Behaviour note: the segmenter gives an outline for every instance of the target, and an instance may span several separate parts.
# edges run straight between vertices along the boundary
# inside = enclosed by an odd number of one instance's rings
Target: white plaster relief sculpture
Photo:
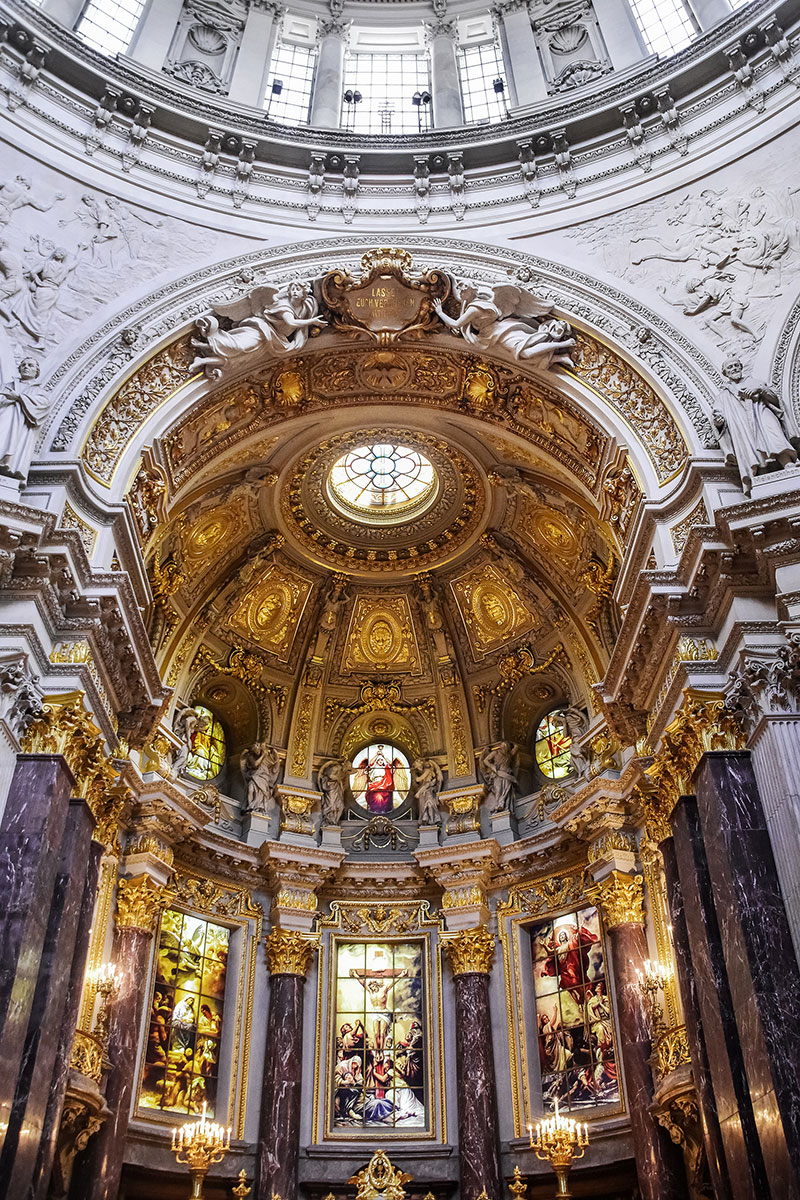
[[[280,759],[278,751],[263,743],[257,742],[247,749],[242,756],[240,766],[246,789],[246,813],[269,814],[274,810],[277,801],[275,790],[280,772]]]
[[[205,714],[201,714],[196,708],[186,707],[175,715],[173,722],[173,730],[181,740],[180,746],[176,748],[173,757],[172,769],[175,776],[179,776],[186,766],[188,758],[192,751],[196,733],[207,731],[211,719]]]
[[[320,767],[318,773],[318,785],[322,794],[321,804],[323,825],[330,826],[339,824],[343,815],[345,802],[345,789],[351,768],[351,764],[342,756],[325,761]]]
[[[722,372],[727,382],[720,391],[714,417],[720,436],[720,444],[728,462],[737,466],[745,493],[750,494],[754,478],[765,471],[782,469],[797,461],[798,454],[788,439],[782,423],[784,414],[777,393],[766,383],[745,375],[742,362],[737,358],[732,358],[723,363]]]
[[[480,764],[486,788],[486,796],[491,814],[510,810],[518,783],[518,747],[509,741],[501,741],[497,746],[481,755]]]
[[[439,805],[439,797],[443,784],[443,773],[437,762],[431,758],[418,758],[413,761],[412,767],[418,811],[420,825],[433,826],[440,825],[441,817]]]
[[[15,212],[24,207],[29,206],[40,212],[48,211],[57,201],[65,198],[63,193],[58,191],[47,200],[43,200],[38,197],[33,189],[31,180],[24,175],[18,174],[14,179],[4,183],[0,183],[0,226],[8,224]]]
[[[38,677],[31,673],[27,653],[16,651],[2,651],[0,655],[0,716],[17,741],[22,738],[33,721],[41,715],[43,694],[39,685]]]
[[[226,370],[234,369],[252,356],[267,352],[278,355],[296,352],[305,345],[311,328],[327,323],[319,316],[319,306],[310,283],[295,281],[280,287],[269,285],[259,286],[240,300],[217,305],[212,314],[199,318],[196,325],[202,340],[193,338],[193,345],[201,352],[191,365],[192,372],[202,367],[208,378],[219,379]],[[221,329],[220,318],[226,318],[233,322],[233,328]]]
[[[552,305],[539,299],[530,292],[509,284],[494,285],[452,277],[452,293],[460,305],[459,315],[454,318],[445,313],[441,303],[435,305],[439,318],[455,334],[481,350],[501,349],[517,360],[535,360],[536,365],[546,369],[556,365],[571,364],[570,354],[576,343],[570,326],[566,321],[551,317]]]
[[[22,480],[26,479],[33,452],[36,431],[49,410],[51,401],[34,386],[39,374],[39,366],[35,359],[25,356],[16,368],[5,335],[0,333],[0,440],[0,474]]]
[[[34,234],[33,241],[38,262],[25,270],[25,287],[12,306],[13,314],[18,322],[36,342],[41,341],[49,331],[54,311],[58,303],[62,289],[77,266],[82,252],[87,247],[81,243],[73,254],[63,246],[56,246],[50,241]]]

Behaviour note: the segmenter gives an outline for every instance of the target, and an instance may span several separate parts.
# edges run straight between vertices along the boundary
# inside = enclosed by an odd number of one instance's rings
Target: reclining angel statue
[[[297,352],[306,343],[312,326],[322,326],[327,323],[319,316],[319,305],[310,284],[297,281],[280,286],[264,285],[256,287],[246,296],[235,301],[216,304],[212,314],[196,319],[196,327],[202,338],[192,340],[192,345],[201,352],[191,365],[191,372],[203,368],[207,378],[217,379],[247,359],[265,352],[280,355]],[[219,318],[226,318],[235,323],[231,329],[221,329]]]
[[[440,302],[434,306],[441,320],[453,332],[481,350],[503,349],[519,360],[534,360],[537,366],[547,370],[554,365],[571,365],[570,353],[576,344],[572,329],[567,321],[552,316],[552,307],[529,292],[510,284],[496,285],[451,277],[451,293],[460,305],[459,315],[454,318],[445,313]]]

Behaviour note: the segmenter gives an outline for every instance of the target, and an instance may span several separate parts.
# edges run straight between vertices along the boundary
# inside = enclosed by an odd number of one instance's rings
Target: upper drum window
[[[356,803],[371,814],[386,814],[402,805],[408,794],[410,782],[410,767],[406,755],[397,747],[391,744],[381,743],[370,745],[354,757],[354,769],[350,776],[350,784]]]
[[[571,766],[571,742],[562,711],[553,711],[545,716],[540,722],[536,732],[535,747],[535,758],[538,768],[548,779],[563,779],[569,773]]]
[[[390,441],[359,446],[341,457],[332,467],[329,478],[329,495],[338,509],[358,520],[388,522],[400,521],[420,512],[434,496],[436,487],[436,472],[430,461],[417,450]]]
[[[220,723],[209,709],[202,706],[195,706],[201,718],[192,737],[192,745],[186,764],[186,772],[194,778],[203,781],[213,779],[220,774],[225,761],[226,753],[225,735]]]

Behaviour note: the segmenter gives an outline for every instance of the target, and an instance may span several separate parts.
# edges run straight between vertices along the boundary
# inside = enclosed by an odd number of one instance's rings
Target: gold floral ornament
[[[368,1165],[350,1178],[347,1183],[357,1186],[356,1200],[404,1200],[406,1193],[403,1184],[412,1180],[412,1175],[394,1168],[385,1151],[379,1149],[372,1157]]]
[[[443,936],[446,951],[449,955],[454,975],[473,974],[490,974],[495,948],[495,936],[482,924],[474,928]]]
[[[639,873],[633,876],[617,871],[612,871],[608,877],[600,883],[590,886],[585,893],[588,901],[601,907],[607,928],[612,929],[624,924],[644,925],[643,892],[643,877]]]
[[[320,936],[276,928],[265,939],[268,968],[271,975],[295,975],[305,977],[313,954],[319,946]]]
[[[139,929],[149,934],[153,934],[163,911],[173,898],[173,892],[168,887],[158,884],[149,875],[144,874],[131,878],[119,878],[117,894],[116,925],[120,929]]]
[[[658,1078],[662,1079],[672,1072],[682,1066],[691,1064],[691,1057],[685,1024],[668,1029],[659,1036],[654,1045],[654,1065]]]
[[[70,1068],[86,1076],[99,1085],[102,1079],[103,1063],[103,1048],[99,1040],[93,1035],[84,1030],[76,1029],[71,1053]]]

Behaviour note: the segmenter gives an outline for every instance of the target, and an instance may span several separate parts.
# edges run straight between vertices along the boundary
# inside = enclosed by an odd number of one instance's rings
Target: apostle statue
[[[443,773],[437,762],[431,758],[416,758],[412,765],[420,825],[434,826],[440,824],[439,796],[443,783]]]
[[[276,803],[275,789],[280,771],[280,760],[278,751],[260,742],[256,742],[243,753],[241,760],[240,767],[246,788],[246,813],[269,814]]]
[[[25,357],[15,368],[10,350],[0,357],[0,474],[23,480],[27,478],[37,428],[49,410],[50,403],[33,385],[39,375],[39,366],[35,358]]]
[[[750,494],[754,478],[765,471],[784,468],[790,463],[797,462],[798,454],[786,436],[782,422],[783,412],[778,395],[766,382],[745,376],[742,362],[736,357],[723,362],[722,373],[727,381],[719,393],[718,406],[714,413],[715,424],[720,432],[720,444],[728,462],[737,465],[745,494]]]
[[[325,761],[318,770],[318,785],[322,794],[321,804],[323,825],[339,825],[343,814],[345,802],[345,789],[351,768],[350,762],[342,756]]]
[[[586,773],[589,763],[587,758],[579,746],[578,743],[588,729],[588,719],[583,710],[574,705],[570,705],[563,712],[564,723],[571,741],[570,749],[571,757],[571,768],[575,775],[580,778]]]
[[[210,720],[207,714],[200,713],[196,708],[186,707],[175,714],[173,721],[173,731],[181,738],[181,743],[174,753],[172,767],[175,777],[179,776],[186,766],[189,756],[193,750],[195,737],[199,733],[205,732],[209,728]]]
[[[498,745],[481,756],[480,763],[485,784],[490,813],[493,814],[509,810],[518,784],[518,747],[509,741],[501,741]]]

